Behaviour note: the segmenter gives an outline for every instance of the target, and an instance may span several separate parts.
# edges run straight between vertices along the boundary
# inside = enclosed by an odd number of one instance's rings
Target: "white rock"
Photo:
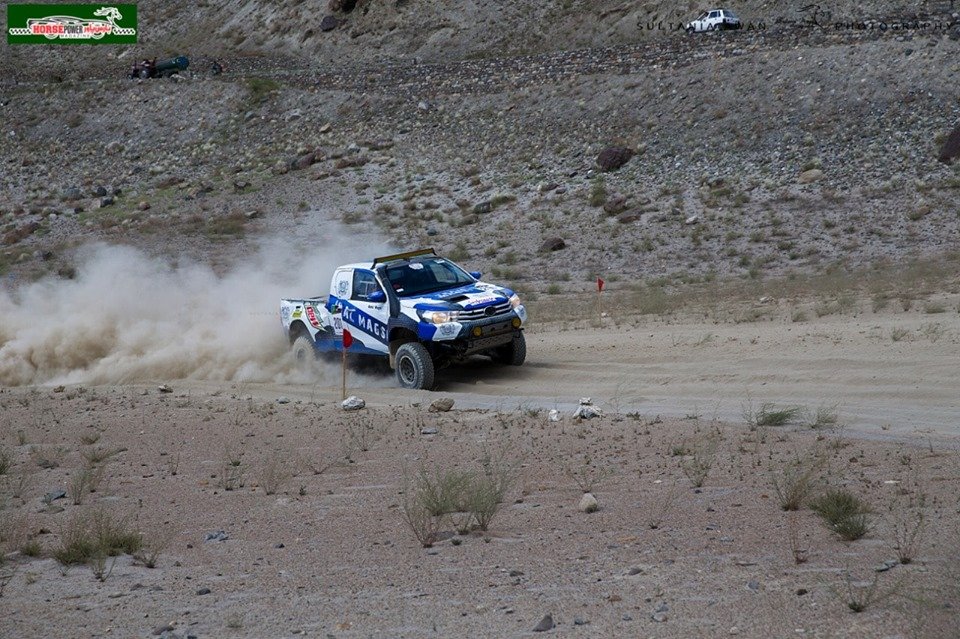
[[[597,407],[592,405],[592,399],[588,397],[580,399],[579,405],[573,414],[573,418],[584,419],[591,419],[602,416],[602,411]]]
[[[365,401],[362,399],[355,396],[350,396],[341,403],[342,408],[347,411],[359,410],[365,407]]]
[[[548,416],[548,421],[553,422],[557,422],[561,421],[561,417],[560,412],[556,409],[550,409]]]
[[[592,493],[585,493],[582,497],[579,503],[578,508],[581,512],[588,513],[596,512],[599,508],[598,502]]]

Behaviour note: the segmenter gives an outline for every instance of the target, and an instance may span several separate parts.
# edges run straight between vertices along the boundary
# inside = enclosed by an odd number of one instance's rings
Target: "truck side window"
[[[375,292],[382,290],[372,272],[358,269],[354,271],[351,300],[369,301],[369,295]]]

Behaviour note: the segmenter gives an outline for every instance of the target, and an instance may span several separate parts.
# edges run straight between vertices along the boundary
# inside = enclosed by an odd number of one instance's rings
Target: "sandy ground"
[[[7,388],[0,391],[0,435],[13,463],[3,480],[6,585],[0,603],[0,637],[125,637],[151,636],[242,637],[318,636],[363,637],[527,636],[547,613],[561,636],[942,637],[957,636],[960,458],[958,451],[958,316],[892,312],[791,323],[778,321],[744,324],[638,321],[598,330],[548,325],[530,329],[528,364],[519,369],[496,369],[480,362],[448,371],[437,393],[392,389],[388,378],[351,373],[351,389],[368,400],[368,409],[352,415],[338,409],[339,389],[329,382],[285,385],[176,380],[85,388]],[[418,469],[477,468],[486,454],[513,467],[515,480],[492,527],[421,548],[400,514],[405,490]],[[824,460],[817,481],[847,488],[867,500],[873,510],[870,534],[856,542],[842,542],[808,509],[789,516],[780,509],[772,481],[797,457],[812,454]],[[52,556],[73,517],[101,508],[164,547],[154,570],[122,555],[102,583],[82,564],[64,572]],[[751,430],[741,416],[747,402],[809,407],[838,405],[840,424],[815,431],[803,423]],[[93,451],[114,451],[100,487],[76,506],[69,497],[44,504],[45,493],[68,489]],[[895,531],[924,514],[923,541],[913,563],[876,573],[883,562],[897,559]],[[601,419],[577,423],[568,415],[580,396],[591,396],[606,412]],[[711,441],[717,445],[704,486],[697,490],[684,469],[705,456]],[[591,482],[602,509],[593,515],[577,511],[582,490],[575,476]],[[875,580],[878,599],[859,614],[847,609],[848,582],[856,596],[866,596]],[[265,495],[265,471],[272,465],[287,470],[276,494]],[[229,459],[239,459],[243,486],[223,490]],[[457,400],[452,412],[437,414],[424,409],[441,395]],[[43,553],[34,559],[16,551],[28,538],[39,541]],[[791,533],[808,556],[805,564],[794,563]],[[548,422],[547,409],[562,408],[563,422]],[[223,530],[229,539],[205,542],[207,534]],[[173,393],[158,393],[156,383],[169,383]]]

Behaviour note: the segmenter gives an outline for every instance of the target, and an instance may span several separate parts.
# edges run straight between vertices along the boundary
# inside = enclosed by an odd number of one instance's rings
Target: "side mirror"
[[[368,297],[368,301],[372,303],[378,304],[386,302],[386,296],[384,292],[379,290],[371,293]]]
[[[473,272],[469,272],[469,275],[475,279],[479,280],[481,278],[482,274],[481,272],[477,271],[471,271]]]

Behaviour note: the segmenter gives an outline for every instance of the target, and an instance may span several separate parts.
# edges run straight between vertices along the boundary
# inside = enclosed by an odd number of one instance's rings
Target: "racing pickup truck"
[[[344,349],[344,330],[348,330],[347,352],[388,358],[402,388],[429,389],[434,386],[436,370],[474,354],[488,355],[498,363],[516,366],[522,365],[527,355],[523,327],[527,320],[526,309],[513,290],[480,281],[481,273],[466,271],[450,260],[441,257],[429,249],[375,258],[373,261],[339,266],[332,276],[329,296],[281,300],[280,315],[283,328],[298,361]]]

